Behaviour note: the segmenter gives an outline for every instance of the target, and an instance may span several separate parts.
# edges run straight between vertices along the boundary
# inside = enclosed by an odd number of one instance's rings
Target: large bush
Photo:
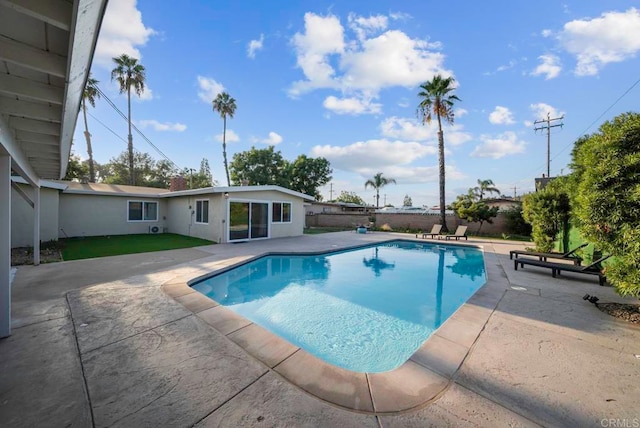
[[[636,113],[627,113],[619,116],[601,126],[598,132],[577,142],[573,152],[573,164],[574,178],[577,185],[575,197],[574,215],[578,218],[580,231],[585,238],[594,243],[605,253],[611,254],[616,257],[607,267],[607,277],[622,295],[631,295],[640,297],[640,115]]]
[[[526,222],[523,216],[523,209],[521,204],[512,207],[505,212],[506,222],[506,226],[509,233],[524,236],[530,236],[532,232],[532,229],[530,224]]]
[[[534,193],[526,195],[523,200],[523,217],[532,227],[532,237],[538,251],[547,252],[553,250],[555,241],[561,232],[567,233],[570,209],[569,197],[564,188],[564,183],[562,179],[556,179],[548,184],[545,188]]]

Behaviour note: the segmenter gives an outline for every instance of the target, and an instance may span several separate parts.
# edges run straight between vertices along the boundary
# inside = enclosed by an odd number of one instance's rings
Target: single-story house
[[[278,186],[233,186],[174,191],[163,189],[135,186],[63,181],[42,181],[40,192],[40,241],[55,240],[59,238],[150,233],[174,233],[202,238],[221,243],[302,235],[305,224],[305,203],[312,201],[313,197]],[[28,202],[30,189],[25,180],[20,177],[12,177],[12,228],[11,247],[30,246],[33,242],[33,209]]]
[[[338,213],[363,213],[372,212],[376,208],[371,206],[355,204],[356,203],[334,202],[327,202],[313,201],[312,203],[305,206],[306,215],[308,215]]]

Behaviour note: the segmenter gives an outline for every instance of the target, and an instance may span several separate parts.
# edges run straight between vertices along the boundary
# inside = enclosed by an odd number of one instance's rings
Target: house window
[[[205,224],[209,224],[209,200],[196,200],[196,223]]]
[[[134,201],[128,201],[128,221],[158,221],[158,202]]]
[[[291,222],[291,203],[283,202],[273,202],[272,207],[272,222],[277,223],[287,223]]]

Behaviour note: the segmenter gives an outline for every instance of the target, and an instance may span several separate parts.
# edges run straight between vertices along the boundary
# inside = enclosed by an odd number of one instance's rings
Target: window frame
[[[205,225],[209,224],[209,217],[210,199],[196,199],[195,202],[195,224],[201,224]],[[202,220],[204,212],[203,205],[204,207],[204,202],[206,202],[206,222],[204,221],[198,221],[198,214],[200,214]],[[198,206],[199,202],[201,204],[201,208],[199,210]]]
[[[127,200],[127,222],[141,223],[144,222],[158,222],[159,214],[159,201],[131,200]],[[141,220],[135,219],[131,219],[131,209],[130,207],[131,203],[141,203]],[[156,213],[155,219],[145,219],[145,207],[150,204],[155,204],[156,206],[155,215]]]
[[[272,201],[271,213],[272,219],[272,223],[284,224],[288,224],[292,223],[293,213],[293,203],[289,201]],[[276,205],[280,205],[280,218],[276,219],[274,215],[274,210]],[[289,211],[288,209],[289,218],[286,222],[284,219],[284,211],[285,213],[284,206],[289,204]]]

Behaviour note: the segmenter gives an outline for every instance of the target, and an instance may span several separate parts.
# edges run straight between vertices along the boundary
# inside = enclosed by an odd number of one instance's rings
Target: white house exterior
[[[248,186],[209,188],[179,191],[135,186],[57,181],[44,183],[41,192],[41,239],[46,240],[74,237],[152,233],[174,233],[202,238],[221,243],[294,236],[302,235],[304,226],[304,203],[314,199],[307,195],[277,186]],[[12,247],[29,245],[33,242],[32,221],[33,209],[23,200],[17,197],[12,212],[13,220]],[[18,187],[27,185],[18,183],[24,180],[13,178]]]

